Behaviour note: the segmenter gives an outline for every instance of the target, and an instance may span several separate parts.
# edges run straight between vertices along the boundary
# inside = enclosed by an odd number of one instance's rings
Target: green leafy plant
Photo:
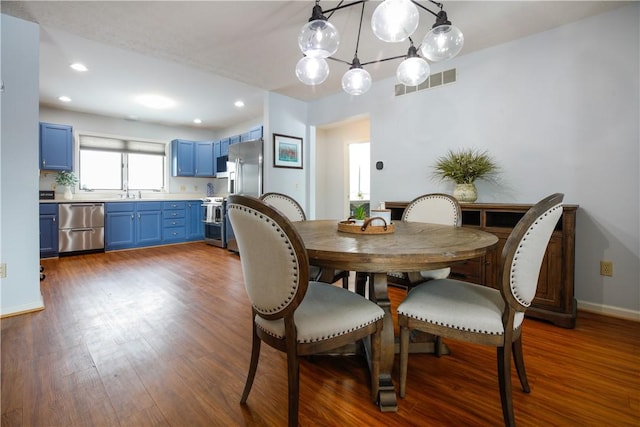
[[[56,176],[55,180],[56,184],[64,186],[71,186],[78,182],[78,179],[73,171],[60,171]]]
[[[452,180],[457,184],[471,184],[478,179],[490,179],[498,170],[498,166],[486,151],[482,151],[475,149],[464,149],[456,151],[450,149],[446,155],[438,158],[434,166],[434,175],[443,180],[448,179]]]
[[[365,206],[361,205],[354,208],[354,218],[357,220],[365,220],[367,212]]]

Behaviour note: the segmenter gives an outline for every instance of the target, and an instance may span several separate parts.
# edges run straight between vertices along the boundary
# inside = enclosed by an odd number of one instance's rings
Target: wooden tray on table
[[[338,224],[338,231],[357,234],[386,234],[394,232],[394,223],[387,224],[384,218],[378,217],[373,217],[365,220],[363,224],[356,224],[354,220],[350,218],[344,221],[340,221]],[[371,225],[373,220],[381,220],[385,225]]]

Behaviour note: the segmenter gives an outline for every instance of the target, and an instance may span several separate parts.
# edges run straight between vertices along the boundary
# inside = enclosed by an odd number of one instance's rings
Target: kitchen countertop
[[[119,195],[111,194],[94,194],[96,195],[90,194],[74,194],[74,198],[70,200],[62,198],[62,194],[55,196],[60,196],[60,198],[52,199],[40,199],[39,203],[84,203],[129,202],[163,201],[190,200],[203,200],[206,196],[201,194],[187,193],[142,193],[142,198],[120,198]],[[224,195],[216,195],[216,197],[224,197]]]

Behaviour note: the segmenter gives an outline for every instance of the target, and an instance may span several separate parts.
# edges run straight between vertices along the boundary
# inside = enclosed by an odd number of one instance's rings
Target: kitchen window
[[[164,189],[165,175],[165,152],[166,144],[160,143],[90,135],[79,135],[80,154],[79,159],[79,180],[80,188],[84,190],[116,190],[121,191],[136,190],[159,191]]]

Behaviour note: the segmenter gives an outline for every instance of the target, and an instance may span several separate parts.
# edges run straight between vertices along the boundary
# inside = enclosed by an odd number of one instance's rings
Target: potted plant
[[[356,224],[362,224],[366,218],[367,210],[364,204],[358,206],[354,208],[353,215],[354,219],[356,220]]]
[[[475,181],[479,179],[490,179],[497,172],[498,167],[487,151],[481,151],[477,149],[462,149],[457,151],[449,150],[446,155],[438,158],[434,166],[434,174],[442,180],[451,180],[455,182],[456,186],[452,195],[461,202],[474,202],[477,198],[477,190],[475,186]]]
[[[68,200],[72,199],[73,195],[71,191],[71,186],[75,185],[78,181],[77,177],[73,171],[60,171],[56,176],[55,180],[56,184],[60,185],[65,187],[64,198]]]

